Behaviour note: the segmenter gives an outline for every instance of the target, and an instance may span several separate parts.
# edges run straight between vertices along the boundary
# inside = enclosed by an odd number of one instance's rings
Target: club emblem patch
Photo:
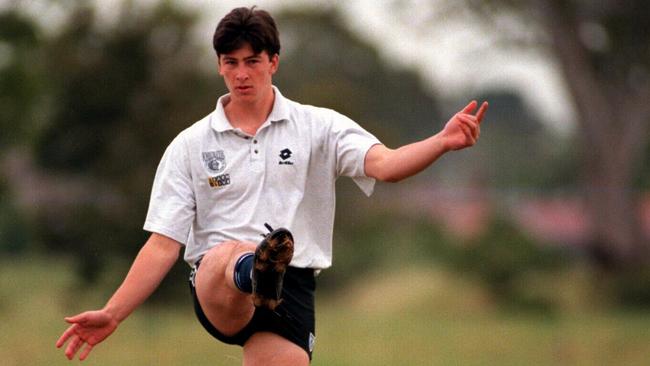
[[[225,169],[226,165],[225,155],[222,149],[215,151],[202,152],[202,157],[205,168],[211,173],[221,173]]]

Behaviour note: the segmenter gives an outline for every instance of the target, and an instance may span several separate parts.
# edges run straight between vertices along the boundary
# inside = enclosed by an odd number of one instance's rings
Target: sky
[[[571,133],[575,127],[575,112],[569,100],[567,91],[556,65],[550,60],[537,53],[501,49],[494,46],[496,36],[471,23],[450,20],[443,15],[445,21],[433,26],[421,26],[425,18],[432,14],[425,9],[443,9],[442,0],[409,0],[414,6],[404,13],[410,21],[406,24],[389,5],[390,0],[243,0],[178,0],[184,6],[200,10],[202,18],[196,34],[210,38],[219,19],[234,7],[257,5],[272,12],[291,7],[336,7],[341,10],[348,26],[379,48],[385,60],[399,67],[410,67],[415,69],[423,76],[426,85],[444,100],[461,104],[465,100],[470,100],[486,91],[497,89],[508,89],[516,91],[524,98],[525,103],[535,111],[542,121],[561,134]],[[0,7],[17,2],[43,18],[45,23],[54,28],[63,17],[55,8],[41,0],[0,0]],[[95,0],[102,16],[109,21],[122,0]],[[529,25],[521,25],[512,17],[505,15],[496,20],[515,31],[526,32]],[[148,6],[158,0],[133,0],[139,5]]]

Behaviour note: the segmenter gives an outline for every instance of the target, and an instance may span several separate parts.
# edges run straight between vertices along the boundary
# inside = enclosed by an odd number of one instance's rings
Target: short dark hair
[[[268,12],[254,7],[249,8],[243,7],[235,8],[220,21],[215,31],[213,38],[213,46],[216,52],[217,56],[232,52],[242,47],[248,43],[256,54],[266,51],[270,57],[280,52],[280,47],[279,34],[274,20]]]

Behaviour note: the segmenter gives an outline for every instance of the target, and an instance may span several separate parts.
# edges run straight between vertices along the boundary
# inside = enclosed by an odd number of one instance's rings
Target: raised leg
[[[234,282],[233,275],[236,262],[241,255],[254,252],[257,245],[252,243],[238,242],[224,242],[213,248],[204,255],[196,275],[195,282],[196,291],[199,302],[208,320],[221,332],[227,336],[234,335],[244,327],[252,318],[255,309],[252,301],[251,294],[244,293],[237,288]]]

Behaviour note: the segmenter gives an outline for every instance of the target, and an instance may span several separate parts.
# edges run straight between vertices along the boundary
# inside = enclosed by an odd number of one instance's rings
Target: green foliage
[[[208,112],[213,103],[215,82],[206,77],[205,71],[192,64],[201,52],[191,36],[191,29],[196,17],[166,4],[160,5],[151,13],[144,14],[131,13],[124,2],[125,9],[113,28],[99,28],[92,9],[81,7],[74,12],[62,32],[48,43],[49,73],[57,102],[50,125],[37,145],[39,160],[45,168],[95,175],[103,179],[123,178],[138,172],[141,167],[155,166],[160,156],[161,151],[179,131]]]
[[[646,265],[644,266],[632,266],[616,272],[602,273],[600,279],[602,282],[599,286],[620,305],[627,308],[650,309],[650,266]]]
[[[40,44],[41,38],[39,29],[33,20],[26,17],[13,10],[6,10],[0,13],[0,132],[0,150],[26,142],[30,138],[41,123],[40,104],[46,102],[43,98],[43,79]]]
[[[502,219],[497,219],[489,227],[486,233],[477,238],[465,243],[460,247],[453,264],[454,268],[459,271],[472,274],[484,283],[490,290],[504,305],[521,307],[538,310],[552,310],[552,298],[535,298],[535,291],[530,291],[526,287],[527,276],[533,273],[557,271],[562,268],[566,261],[564,256],[556,248],[544,247],[532,240],[507,221]]]
[[[10,255],[22,254],[28,249],[33,239],[29,233],[28,224],[24,218],[12,203],[8,196],[8,192],[0,180],[0,255]]]
[[[173,6],[171,2],[163,2],[149,12],[133,11],[131,2],[122,2],[120,14],[113,25],[99,24],[93,8],[80,4],[73,8],[59,33],[47,40],[44,49],[51,98],[56,101],[49,113],[48,123],[34,144],[39,169],[49,174],[80,182],[80,192],[69,192],[70,207],[54,216],[39,210],[38,233],[49,250],[71,252],[77,257],[80,278],[88,282],[96,281],[107,261],[116,256],[133,257],[146,238],[141,227],[147,209],[150,189],[157,164],[165,148],[176,134],[209,112],[219,91],[216,75],[196,66],[204,47],[197,45],[192,30],[196,16]]]
[[[323,290],[336,290],[367,273],[380,270],[390,270],[396,267],[409,267],[416,264],[428,266],[448,263],[455,254],[456,250],[452,244],[448,235],[426,217],[415,217],[398,212],[381,210],[369,211],[362,205],[352,205],[343,201],[338,207],[345,205],[337,214],[337,227],[335,231],[333,267],[325,271],[319,278],[319,287]]]
[[[426,218],[386,212],[369,215],[358,215],[348,212],[342,228],[341,237],[337,238],[334,255],[334,266],[319,277],[319,284],[327,290],[346,285],[352,280],[369,272],[405,266],[410,267],[415,265],[442,266],[461,275],[473,277],[485,286],[496,301],[505,307],[545,312],[553,311],[557,308],[556,294],[546,288],[553,283],[553,276],[566,269],[567,257],[559,249],[545,246],[532,240],[504,219],[495,220],[481,236],[468,241],[456,239]]]

